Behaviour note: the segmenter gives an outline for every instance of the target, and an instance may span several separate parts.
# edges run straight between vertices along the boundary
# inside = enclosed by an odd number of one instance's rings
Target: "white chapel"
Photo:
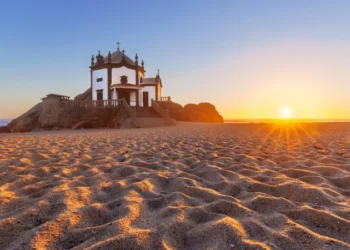
[[[139,66],[138,55],[135,56],[135,60],[130,59],[125,53],[125,51],[119,49],[119,41],[117,50],[113,53],[109,52],[107,56],[103,56],[99,51],[96,57],[92,56],[90,70],[91,68],[91,80],[92,100],[112,100],[125,99],[130,106],[143,107],[147,107],[151,106],[151,100],[160,101],[162,92],[162,82],[158,71],[157,76],[149,78],[145,77],[146,70],[145,69],[143,59]]]

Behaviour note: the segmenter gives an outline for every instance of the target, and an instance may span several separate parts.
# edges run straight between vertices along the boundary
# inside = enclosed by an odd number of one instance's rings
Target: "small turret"
[[[112,58],[111,57],[111,52],[109,50],[108,57],[108,63],[111,63]]]
[[[142,69],[144,69],[144,63],[143,59],[141,63]]]
[[[122,61],[126,60],[125,59],[125,50],[122,50],[123,55],[122,56]]]
[[[160,80],[160,76],[159,69],[157,70],[156,81],[158,82]]]
[[[138,65],[138,56],[136,52],[135,60],[135,64]]]
[[[98,55],[96,56],[97,64],[103,64],[103,57],[100,53],[100,49],[98,52]]]
[[[94,55],[92,55],[91,60],[91,66],[95,65],[94,64],[94,58],[95,60]]]

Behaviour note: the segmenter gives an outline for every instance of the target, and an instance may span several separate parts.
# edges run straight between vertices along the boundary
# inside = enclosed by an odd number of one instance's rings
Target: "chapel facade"
[[[125,51],[119,49],[119,41],[117,50],[113,53],[109,52],[107,56],[103,56],[99,51],[96,57],[92,56],[90,69],[91,73],[91,80],[92,100],[118,100],[124,98],[129,105],[133,107],[150,107],[152,104],[152,100],[157,101],[161,101],[162,89],[163,85],[159,73],[159,69],[155,77],[148,78],[144,76],[146,72],[143,59],[139,65],[137,53],[135,56],[135,60],[130,59],[125,53]]]

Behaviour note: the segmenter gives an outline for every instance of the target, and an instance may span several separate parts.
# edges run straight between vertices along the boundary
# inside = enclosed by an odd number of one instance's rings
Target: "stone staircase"
[[[131,109],[135,110],[136,116],[136,118],[160,118],[161,116],[151,107],[134,107]]]
[[[135,107],[131,108],[133,109],[136,115],[135,120],[138,125],[138,127],[143,128],[155,127],[166,126],[176,126],[176,122],[172,119],[168,118],[164,118],[159,115],[152,107]]]

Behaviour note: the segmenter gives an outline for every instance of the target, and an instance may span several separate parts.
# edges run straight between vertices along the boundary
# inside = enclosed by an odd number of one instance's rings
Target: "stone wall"
[[[60,113],[60,108],[59,104],[60,100],[57,98],[45,98],[42,103],[42,110],[41,112],[38,120],[40,128],[51,128],[56,126]]]
[[[126,114],[124,113],[122,109],[118,108],[93,108],[62,108],[56,126],[62,128],[72,128],[76,124],[83,121],[85,123],[83,127],[88,128],[112,128],[119,127],[121,123]]]

